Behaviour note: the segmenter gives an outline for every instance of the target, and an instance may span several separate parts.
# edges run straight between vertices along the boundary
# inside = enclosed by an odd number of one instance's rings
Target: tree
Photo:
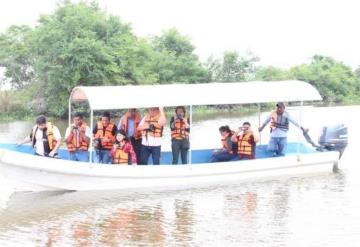
[[[154,70],[159,74],[159,83],[180,82],[190,83],[197,82],[204,82],[208,81],[208,72],[201,64],[198,58],[194,53],[194,48],[187,37],[183,36],[174,28],[173,28],[163,32],[161,36],[153,37],[152,44],[155,51]]]
[[[331,103],[346,103],[357,102],[360,95],[360,81],[352,71],[351,68],[336,60],[330,57],[318,55],[314,55],[310,64],[305,64],[294,67],[290,70],[290,74],[297,79],[306,81],[315,86],[319,91],[325,101]]]
[[[269,81],[282,80],[286,80],[291,79],[288,70],[277,68],[273,66],[264,66],[257,68],[256,71],[255,79],[258,80]]]
[[[225,51],[222,60],[210,57],[207,63],[207,65],[210,75],[212,81],[226,82],[245,81],[252,79],[254,75],[255,69],[255,64],[259,59],[255,56],[249,52],[246,56],[240,56],[238,52],[234,51]]]

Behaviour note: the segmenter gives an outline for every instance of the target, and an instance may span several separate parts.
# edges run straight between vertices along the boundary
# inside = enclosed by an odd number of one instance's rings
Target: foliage
[[[330,57],[315,55],[312,59],[311,63],[293,67],[290,71],[290,73],[294,78],[308,82],[317,88],[325,101],[331,103],[346,103],[359,102],[360,90],[360,81],[352,71],[351,68],[345,65],[341,62],[337,61]]]
[[[222,59],[218,59],[210,57],[207,63],[207,65],[210,75],[212,81],[225,82],[247,81],[253,78],[255,70],[255,63],[260,59],[249,52],[246,56],[241,56],[238,52],[234,51],[226,51],[223,55]]]
[[[289,74],[288,70],[277,68],[273,66],[263,66],[256,69],[255,80],[270,81],[286,80],[291,79]]]

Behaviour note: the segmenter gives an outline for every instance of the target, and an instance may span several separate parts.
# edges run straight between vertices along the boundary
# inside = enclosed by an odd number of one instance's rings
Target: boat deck
[[[196,150],[192,150],[191,156],[192,164],[197,164],[206,163],[210,160],[213,150],[214,149],[198,149]],[[318,152],[313,148],[302,143],[301,144],[293,143],[288,143],[286,151],[286,155],[293,155],[297,154],[298,147],[300,153],[313,153]],[[18,147],[14,144],[0,143],[0,148],[19,152],[24,153],[33,154],[33,148],[29,145],[23,145]],[[268,158],[272,157],[272,154],[266,151],[267,145],[258,145],[256,148],[256,159]],[[172,155],[171,151],[165,151],[161,153],[161,158],[160,163],[163,165],[168,165],[172,163]],[[68,160],[68,150],[61,148],[59,151],[59,159]],[[150,163],[152,162],[151,157],[148,162]],[[182,161],[179,157],[179,163]]]

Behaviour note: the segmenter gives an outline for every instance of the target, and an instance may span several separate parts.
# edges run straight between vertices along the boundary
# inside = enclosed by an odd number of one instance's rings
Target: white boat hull
[[[285,156],[281,157],[241,161],[187,165],[172,165],[124,166],[93,164],[41,157],[7,150],[0,150],[0,171],[7,180],[11,181],[11,186],[17,191],[39,191],[72,190],[82,191],[95,190],[147,189],[152,188],[165,188],[181,186],[194,186],[204,184],[223,183],[227,181],[238,181],[256,178],[321,172],[325,171],[332,172],[334,164],[337,164],[339,155],[337,151]]]

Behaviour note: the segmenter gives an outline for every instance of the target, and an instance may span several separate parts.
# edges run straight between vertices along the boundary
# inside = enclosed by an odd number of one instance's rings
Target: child
[[[112,158],[112,163],[115,164],[124,165],[131,164],[135,165],[137,164],[136,155],[130,142],[124,130],[119,130],[116,135],[116,139],[110,154]]]

